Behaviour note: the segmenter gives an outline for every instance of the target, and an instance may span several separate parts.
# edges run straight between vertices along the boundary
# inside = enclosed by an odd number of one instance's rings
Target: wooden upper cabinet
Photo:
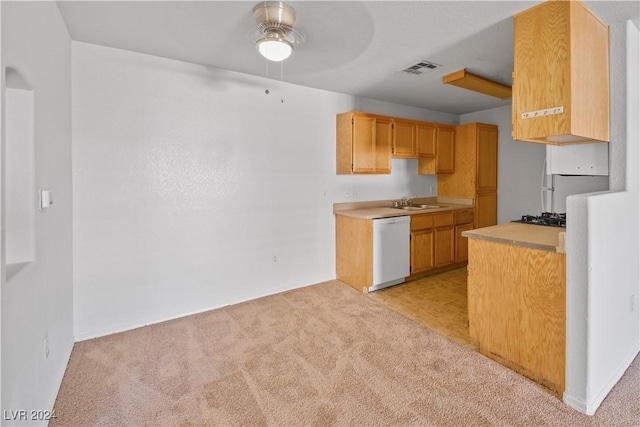
[[[437,126],[437,139],[436,162],[436,173],[454,173],[454,138],[455,132],[453,126]]]
[[[378,115],[355,111],[351,111],[336,115],[336,174],[389,174],[391,170],[391,158],[418,158],[418,174],[454,173],[455,143],[455,126]]]
[[[398,158],[416,158],[416,126],[413,122],[398,120],[394,120],[393,127],[393,141],[392,156]]]
[[[379,117],[375,119],[375,135],[374,139],[375,155],[375,169],[374,173],[381,174],[389,174],[391,171],[391,159],[390,154],[392,134],[392,121],[387,118]]]
[[[387,117],[355,112],[347,112],[336,116],[336,174],[389,174],[391,169],[392,120]]]
[[[512,92],[512,137],[517,140],[549,144],[580,143],[599,141],[609,141],[609,28],[579,1],[546,1],[514,16],[514,66]]]
[[[417,157],[435,157],[436,153],[436,124],[423,124],[421,123],[416,125],[416,153]]]
[[[455,127],[446,125],[435,124],[435,157],[424,156],[418,159],[418,174],[452,174],[455,170],[454,164],[455,158]]]

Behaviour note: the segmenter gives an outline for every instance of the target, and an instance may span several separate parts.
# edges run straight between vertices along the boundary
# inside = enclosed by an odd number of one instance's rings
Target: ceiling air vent
[[[432,62],[425,60],[404,69],[401,71],[411,74],[421,74],[437,68],[443,66]]]

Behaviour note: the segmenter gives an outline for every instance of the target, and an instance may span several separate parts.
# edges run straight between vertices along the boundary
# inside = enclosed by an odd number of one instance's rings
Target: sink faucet
[[[417,196],[411,196],[407,197],[402,197],[400,201],[401,206],[411,206],[413,202],[411,201]]]

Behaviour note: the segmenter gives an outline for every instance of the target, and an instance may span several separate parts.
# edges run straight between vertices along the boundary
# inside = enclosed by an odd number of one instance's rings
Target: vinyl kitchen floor
[[[398,312],[464,345],[477,351],[478,349],[469,336],[467,301],[467,268],[463,267],[458,269],[411,281],[402,284],[372,292],[368,295]]]

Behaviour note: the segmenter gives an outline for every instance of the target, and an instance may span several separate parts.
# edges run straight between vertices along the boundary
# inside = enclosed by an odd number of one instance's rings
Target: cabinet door
[[[354,116],[352,124],[353,128],[352,132],[352,169],[353,173],[373,173],[376,168],[376,148],[374,144],[376,137],[376,118],[369,116]]]
[[[435,268],[448,265],[454,263],[454,231],[453,226],[448,227],[438,228],[434,229],[434,253],[435,251],[434,260]]]
[[[417,124],[416,127],[416,151],[417,157],[434,157],[436,154],[436,126],[423,124]]]
[[[375,127],[375,173],[380,174],[389,174],[391,171],[391,151],[392,129],[392,123],[390,119],[382,118],[376,118]]]
[[[390,173],[390,168],[392,128],[390,119],[372,116],[353,116],[353,125],[352,156],[353,162],[352,173],[377,173],[379,174]]]
[[[437,130],[436,169],[436,173],[454,173],[454,127],[438,127]]]
[[[496,225],[497,221],[497,193],[483,193],[481,194],[477,194],[475,200],[476,206],[475,219],[476,217],[475,228],[481,228]]]
[[[476,184],[478,192],[495,192],[497,188],[497,127],[478,125],[477,130],[476,159],[477,179]]]
[[[472,223],[455,225],[455,263],[467,262],[468,258],[468,238],[461,235],[462,232],[474,229]]]
[[[583,2],[550,1],[542,3],[514,16],[514,61],[512,111],[512,139],[554,144],[602,141],[609,141],[609,88],[610,84],[609,55],[609,28],[590,11]],[[557,109],[563,107],[563,112],[532,116],[523,114],[545,109]]]
[[[424,229],[422,230],[418,230],[411,233],[411,274],[414,274],[428,271],[434,268],[433,250],[434,248],[434,236],[433,229]]]
[[[415,130],[415,126],[414,123],[395,120],[393,127],[393,157],[404,158],[416,158]]]

